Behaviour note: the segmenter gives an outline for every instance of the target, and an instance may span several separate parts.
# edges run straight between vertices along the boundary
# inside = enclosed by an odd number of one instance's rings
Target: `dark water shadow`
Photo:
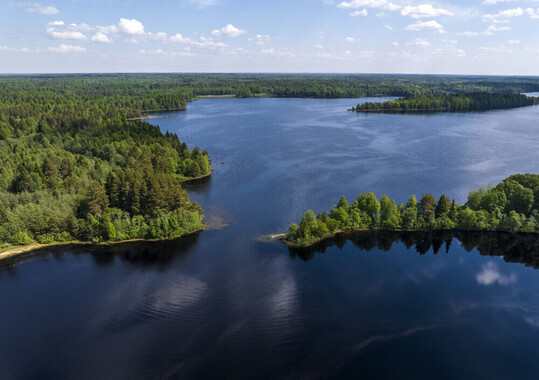
[[[90,254],[97,265],[103,267],[112,265],[116,259],[132,264],[137,267],[144,268],[156,268],[162,270],[170,266],[173,262],[181,260],[186,257],[195,246],[201,232],[197,232],[180,238],[171,240],[149,241],[137,241],[122,243],[111,245],[82,245],[72,244],[41,248],[34,251],[16,256],[12,258],[6,259],[0,262],[0,269],[5,268],[12,268],[24,261],[39,258],[53,257],[58,260],[62,260],[65,255],[85,255]]]
[[[212,177],[214,174],[212,173],[211,175],[197,179],[189,180],[182,183],[182,187],[190,193],[193,192],[201,194],[208,194],[212,187]]]
[[[341,250],[348,241],[361,250],[368,252],[374,249],[385,251],[390,251],[394,243],[401,243],[409,250],[413,248],[420,254],[425,254],[431,250],[436,254],[443,252],[448,253],[455,239],[465,250],[469,252],[475,249],[482,255],[495,256],[503,256],[505,262],[522,263],[535,269],[539,269],[539,234],[521,234],[501,232],[436,231],[422,232],[376,231],[359,231],[339,234],[333,238],[329,239],[307,248],[288,248],[292,257],[297,257],[304,261],[312,260],[317,253],[324,253],[330,247],[336,246]]]

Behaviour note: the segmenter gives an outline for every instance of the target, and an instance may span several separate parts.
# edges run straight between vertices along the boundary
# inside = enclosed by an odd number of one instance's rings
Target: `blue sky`
[[[127,0],[55,0],[51,2],[33,2],[3,1],[0,5],[0,73],[123,72],[337,72],[360,73],[418,73],[539,75],[539,0],[418,1],[410,0],[273,0],[269,1],[207,0],[162,0],[149,1]]]

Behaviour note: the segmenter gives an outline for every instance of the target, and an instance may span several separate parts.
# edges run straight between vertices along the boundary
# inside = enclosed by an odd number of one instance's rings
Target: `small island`
[[[379,103],[373,102],[367,102],[351,108],[350,111],[363,112],[388,113],[427,112],[461,112],[480,111],[513,108],[539,104],[539,98],[535,97],[530,97],[522,94],[477,92],[473,93],[441,94],[430,95],[414,96]]]
[[[463,231],[497,231],[535,233],[539,232],[539,174],[516,174],[505,179],[498,185],[471,191],[465,204],[459,205],[444,194],[437,200],[432,194],[424,194],[418,201],[415,195],[411,196],[406,204],[398,203],[384,195],[378,200],[374,193],[363,193],[350,205],[343,195],[329,214],[325,211],[316,215],[311,209],[305,213],[299,224],[291,224],[288,234],[281,235],[281,240],[290,247],[309,247],[343,232],[369,230],[412,231],[446,230]]]

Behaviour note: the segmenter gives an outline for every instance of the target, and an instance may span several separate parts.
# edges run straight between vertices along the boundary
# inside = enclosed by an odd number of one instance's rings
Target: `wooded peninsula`
[[[477,93],[439,94],[406,97],[402,99],[391,100],[384,102],[367,102],[351,108],[350,111],[363,112],[388,113],[425,112],[461,112],[478,111],[513,108],[532,105],[539,104],[539,98],[526,96],[521,94],[477,92]]]
[[[307,247],[332,237],[341,232],[360,230],[421,231],[430,230],[483,231],[501,231],[535,233],[539,232],[539,174],[516,174],[505,179],[497,185],[470,191],[466,204],[460,205],[442,194],[438,200],[431,194],[424,194],[418,201],[415,195],[411,196],[405,206],[401,201],[398,205],[384,194],[379,201],[373,192],[360,194],[352,204],[343,196],[328,214],[326,211],[315,216],[312,210],[306,211],[299,224],[290,225],[288,233],[280,238],[284,243],[292,247]]]
[[[158,127],[143,121],[128,121],[127,118],[142,114],[142,110],[185,108],[185,96],[174,90],[154,88],[143,80],[87,76],[69,77],[5,78],[0,80],[0,248],[30,244],[36,241],[42,244],[75,241],[117,241],[141,238],[145,239],[174,238],[202,228],[203,211],[200,206],[189,201],[187,193],[182,189],[181,181],[210,173],[211,163],[208,153],[196,147],[191,149],[174,134],[163,134]]]

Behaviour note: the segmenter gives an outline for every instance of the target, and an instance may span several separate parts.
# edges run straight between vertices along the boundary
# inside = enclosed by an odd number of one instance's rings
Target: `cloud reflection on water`
[[[477,273],[476,278],[477,282],[482,285],[489,286],[495,284],[506,286],[513,284],[517,281],[517,277],[515,273],[512,273],[508,275],[505,275],[501,273],[497,265],[494,262],[490,261],[481,266],[481,271]]]

